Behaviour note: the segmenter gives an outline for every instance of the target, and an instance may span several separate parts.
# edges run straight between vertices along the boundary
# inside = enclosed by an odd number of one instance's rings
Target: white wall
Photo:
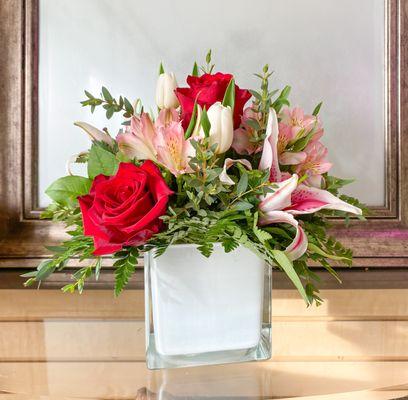
[[[336,165],[332,172],[342,177],[357,177],[357,182],[350,186],[348,191],[371,205],[384,205],[384,11],[383,0],[259,0],[254,2],[245,0],[210,0],[200,3],[188,0],[166,1],[104,0],[40,0],[40,146],[39,185],[41,206],[49,202],[43,191],[55,179],[64,174],[65,160],[72,154],[87,148],[88,140],[80,130],[71,124],[76,120],[85,120],[101,127],[107,126],[114,130],[115,122],[107,123],[102,112],[91,115],[88,109],[82,109],[78,102],[84,98],[83,88],[97,94],[103,84],[115,95],[122,94],[132,99],[140,96],[146,105],[153,105],[153,94],[159,61],[163,61],[166,68],[177,73],[180,85],[184,84],[184,78],[191,70],[194,59],[201,63],[208,48],[212,48],[217,70],[234,73],[240,87],[256,87],[259,81],[251,75],[267,63],[275,71],[273,85],[280,88],[287,84],[292,85],[292,105],[301,105],[310,112],[319,101],[325,100],[321,115],[327,132],[325,141],[330,151],[330,158]]]

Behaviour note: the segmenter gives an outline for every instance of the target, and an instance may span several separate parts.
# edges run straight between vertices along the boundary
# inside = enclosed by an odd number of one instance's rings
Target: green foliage
[[[228,106],[230,107],[232,111],[234,111],[235,103],[235,82],[234,78],[232,78],[229,83],[225,92],[224,97],[222,102],[223,106]]]
[[[91,112],[93,113],[96,107],[101,106],[105,109],[107,119],[109,119],[116,113],[122,113],[124,118],[128,118],[132,117],[135,113],[134,108],[129,100],[121,95],[118,100],[114,98],[106,87],[102,87],[100,97],[96,97],[89,92],[84,90],[87,99],[80,102],[84,108],[86,106],[91,106]]]
[[[200,67],[201,71],[204,73],[206,73],[211,74],[215,66],[215,65],[211,63],[212,57],[212,53],[211,49],[209,49],[206,55],[205,60],[206,63],[205,66]]]
[[[89,152],[88,159],[88,176],[92,179],[96,177],[97,175],[102,174],[109,176],[111,176],[115,174],[118,168],[119,162],[115,155],[112,152],[105,149],[97,143],[92,145],[92,146]]]
[[[22,275],[24,277],[30,278],[25,282],[25,286],[29,286],[36,282],[39,283],[49,277],[53,272],[63,270],[66,266],[69,260],[75,257],[79,257],[79,261],[94,258],[93,253],[94,250],[92,238],[84,236],[79,228],[75,230],[67,233],[72,237],[68,240],[63,242],[60,246],[56,246],[50,249],[54,254],[52,258],[41,262],[36,270]],[[78,279],[80,278],[80,274],[78,271]]]
[[[194,62],[192,73],[191,75],[195,77],[198,77],[199,75],[199,71],[198,66],[196,62]]]
[[[207,112],[205,107],[204,107],[202,112],[201,119],[201,126],[203,129],[205,137],[209,137],[211,126],[210,120],[209,120]]]
[[[126,248],[114,254],[114,258],[118,258],[117,259],[114,264],[115,270],[115,289],[114,287],[115,296],[119,295],[127,284],[131,276],[134,272],[137,264],[137,260],[139,256],[139,250],[135,247],[131,248]]]
[[[319,114],[321,107],[323,103],[324,102],[322,102],[318,103],[318,104],[313,111],[312,115],[315,116],[317,116]]]
[[[76,203],[78,197],[86,194],[89,192],[92,181],[87,178],[79,176],[65,176],[55,181],[46,189],[45,193],[53,200],[57,203],[63,206],[70,206]]]

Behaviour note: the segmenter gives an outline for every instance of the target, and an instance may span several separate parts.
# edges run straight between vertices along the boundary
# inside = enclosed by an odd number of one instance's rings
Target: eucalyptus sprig
[[[122,113],[124,118],[130,118],[134,115],[141,112],[138,106],[140,102],[136,102],[136,110],[133,106],[129,100],[125,97],[121,96],[117,99],[114,98],[106,87],[102,87],[100,97],[96,97],[89,92],[85,90],[84,92],[87,98],[87,99],[80,102],[84,108],[86,105],[91,107],[92,114],[98,106],[102,106],[106,111],[106,118],[109,119],[116,113]]]

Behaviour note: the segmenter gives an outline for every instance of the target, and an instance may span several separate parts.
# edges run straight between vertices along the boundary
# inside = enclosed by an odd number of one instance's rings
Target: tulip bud
[[[207,112],[208,118],[211,124],[210,133],[209,132],[210,145],[218,144],[215,153],[220,154],[225,153],[231,146],[233,139],[233,114],[230,106],[223,106],[221,102],[216,102],[209,108]],[[203,134],[203,129],[200,133]]]
[[[166,73],[164,72],[159,75],[156,88],[156,103],[159,109],[168,108],[175,108],[179,106],[178,100],[175,94],[175,89],[177,88],[177,84],[176,79],[173,73]]]

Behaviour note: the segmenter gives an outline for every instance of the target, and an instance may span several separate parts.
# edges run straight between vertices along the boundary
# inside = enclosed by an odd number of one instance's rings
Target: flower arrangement
[[[35,271],[27,274],[27,285],[46,279],[52,272],[62,270],[73,256],[91,262],[73,274],[73,281],[62,289],[67,292],[82,291],[86,280],[93,276],[98,279],[104,256],[111,255],[115,260],[115,293],[119,294],[135,270],[140,253],[155,248],[157,256],[163,255],[169,245],[179,243],[194,243],[205,257],[210,257],[214,243],[220,242],[227,253],[240,245],[248,247],[267,263],[284,271],[308,304],[321,302],[315,282],[319,279],[306,262],[312,259],[337,277],[331,265],[332,260],[351,266],[352,252],[327,234],[328,217],[335,216],[347,219],[351,213],[361,218],[365,208],[356,199],[339,194],[339,189],[350,181],[328,175],[332,165],[327,159],[327,150],[321,141],[324,131],[319,115],[321,103],[308,115],[300,108],[290,108],[288,85],[282,91],[270,89],[270,72],[267,64],[258,76],[261,90],[240,89],[232,74],[214,73],[209,51],[204,66],[199,69],[196,63],[185,87],[178,87],[174,74],[166,72],[161,64],[156,89],[157,113],[147,113],[138,99],[134,105],[125,97],[114,98],[104,86],[99,98],[85,91],[86,99],[81,104],[91,108],[104,107],[108,120],[115,113],[123,113],[123,127],[114,139],[106,129],[100,130],[84,122],[76,122],[92,139],[91,149],[74,157],[73,162],[87,164],[88,177],[69,174],[52,183],[46,192],[53,201],[41,216],[65,223],[71,239],[50,248],[54,253],[52,258],[41,263]]]

